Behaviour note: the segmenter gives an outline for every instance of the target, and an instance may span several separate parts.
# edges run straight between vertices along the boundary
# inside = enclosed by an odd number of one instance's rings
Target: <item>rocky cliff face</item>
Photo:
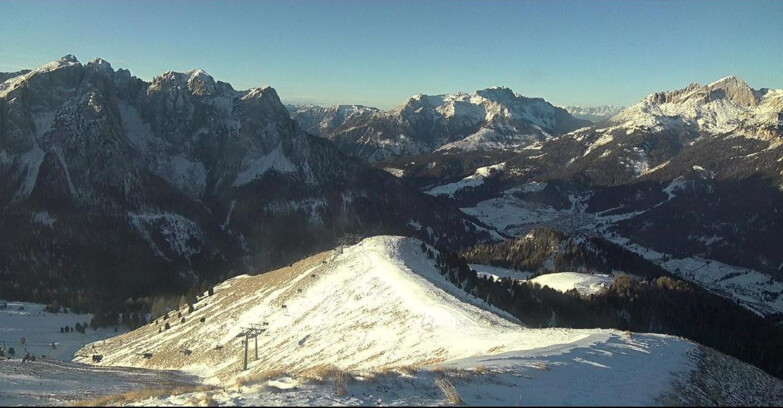
[[[7,75],[0,87],[0,231],[0,273],[2,294],[21,296],[59,291],[75,298],[103,293],[119,298],[165,291],[222,275],[262,271],[329,246],[347,234],[396,233],[415,235],[443,245],[457,245],[490,236],[458,211],[406,187],[400,180],[344,156],[326,141],[307,134],[290,118],[274,89],[268,87],[239,91],[199,70],[184,73],[166,72],[148,83],[99,59],[83,64],[71,55],[31,71]]]

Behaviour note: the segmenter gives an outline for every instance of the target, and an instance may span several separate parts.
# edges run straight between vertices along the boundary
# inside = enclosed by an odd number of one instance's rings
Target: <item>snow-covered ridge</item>
[[[766,89],[756,90],[737,77],[730,76],[706,85],[694,83],[680,90],[652,93],[638,103],[611,118],[611,122],[627,127],[640,126],[655,128],[661,128],[674,125],[691,126],[699,130],[721,133],[737,130],[741,130],[745,127],[768,127],[779,128],[781,115],[783,111],[783,91]]]
[[[239,342],[234,339],[244,325],[266,323],[270,336],[263,340],[265,346],[252,370],[261,371],[278,368],[301,371],[319,364],[335,364],[343,368],[363,370],[449,360],[514,349],[518,350],[534,348],[541,344],[555,344],[574,341],[589,336],[590,332],[566,331],[527,331],[511,317],[496,309],[492,309],[446,282],[420,248],[421,242],[415,239],[383,236],[367,239],[352,247],[318,255],[279,271],[251,277],[243,276],[228,280],[216,288],[215,295],[201,300],[192,315],[184,314],[185,324],[170,318],[171,329],[157,333],[164,323],[163,319],[128,334],[95,346],[98,352],[104,354],[103,364],[180,369],[196,372],[210,366],[215,369],[207,374],[225,378],[237,374]],[[192,350],[192,359],[174,358],[182,347]],[[138,354],[152,351],[153,357],[147,360]],[[123,343],[122,349],[111,346],[114,341]],[[223,352],[214,352],[217,345],[223,346]]]
[[[511,89],[503,87],[492,87],[470,93],[460,92],[432,96],[426,95],[416,95],[412,97],[404,104],[389,112],[390,114],[403,115],[407,112],[425,108],[437,115],[447,118],[459,117],[465,120],[476,122],[491,122],[497,119],[512,119],[528,121],[543,128],[551,130],[556,127],[555,113],[557,108],[540,98],[529,98],[513,92]]]
[[[101,364],[180,369],[197,372],[209,366],[215,369],[207,374],[225,377],[236,375],[239,358],[237,336],[243,326],[267,322],[270,336],[264,339],[264,351],[259,350],[261,360],[251,369],[258,372],[279,368],[294,371],[302,371],[320,364],[334,364],[344,368],[364,370],[450,360],[506,350],[535,348],[542,341],[546,344],[575,341],[590,334],[585,332],[562,333],[558,331],[526,333],[514,319],[496,309],[492,312],[475,299],[445,281],[434,265],[434,261],[420,251],[421,241],[399,237],[374,237],[341,251],[321,254],[279,271],[251,277],[243,276],[228,280],[216,288],[216,294],[200,301],[192,315],[184,314],[186,323],[170,318],[171,329],[157,332],[165,323],[163,319],[128,334],[94,346],[104,357]],[[192,358],[174,358],[183,347],[192,350]],[[149,361],[140,355],[151,351],[154,355]],[[123,342],[123,348],[113,348],[113,341]],[[223,346],[223,352],[214,352],[217,345]]]
[[[99,365],[176,369],[199,375],[207,382],[221,386],[209,392],[214,399],[234,404],[278,402],[277,394],[299,384],[305,388],[292,401],[305,404],[323,401],[325,390],[297,381],[322,367],[334,367],[361,375],[347,387],[352,391],[378,386],[364,377],[387,369],[414,370],[416,376],[394,385],[395,395],[385,394],[374,403],[405,402],[423,404],[431,399],[408,399],[420,386],[416,382],[429,381],[437,366],[452,370],[462,370],[480,382],[454,380],[467,402],[478,403],[490,401],[506,405],[520,401],[519,389],[525,389],[524,400],[558,404],[613,404],[650,405],[671,392],[674,381],[686,381],[698,364],[690,357],[699,349],[684,339],[659,335],[626,334],[611,330],[530,329],[447,282],[421,249],[422,241],[401,237],[381,236],[314,256],[277,271],[255,276],[238,276],[216,286],[214,295],[199,299],[192,314],[185,309],[171,312],[168,319],[161,318],[135,331],[84,347],[77,361],[92,363],[91,354],[103,355]],[[244,338],[240,332],[254,323],[266,330],[259,339],[258,359],[251,339],[247,371],[243,369]],[[339,404],[362,401],[360,392],[329,401]],[[186,396],[152,400],[152,404],[176,403]],[[568,395],[551,391],[566,384],[573,390]],[[231,387],[239,377],[250,384]],[[264,379],[260,387],[251,382],[255,377]],[[383,376],[376,381],[396,381]]]
[[[9,92],[18,88],[35,76],[42,73],[46,73],[69,67],[77,66],[81,66],[81,64],[73,55],[69,54],[59,59],[59,60],[48,63],[34,69],[24,74],[9,78],[0,84],[0,97],[5,97]]]

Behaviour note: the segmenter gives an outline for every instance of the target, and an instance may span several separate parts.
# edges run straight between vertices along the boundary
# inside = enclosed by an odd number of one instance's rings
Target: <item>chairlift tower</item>
[[[254,339],[255,347],[255,360],[258,360],[258,336],[266,331],[267,322],[264,322],[260,324],[251,324],[247,327],[243,326],[241,332],[238,337],[244,337],[244,356],[243,371],[247,370],[248,366],[248,354],[249,340],[251,337]]]

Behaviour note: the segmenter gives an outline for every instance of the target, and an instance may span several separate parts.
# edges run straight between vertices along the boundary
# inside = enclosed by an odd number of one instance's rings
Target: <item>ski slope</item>
[[[686,381],[698,367],[698,345],[672,336],[632,334],[612,330],[532,329],[447,282],[421,250],[421,240],[384,236],[369,238],[356,245],[318,254],[282,269],[257,276],[238,276],[216,286],[214,295],[200,298],[192,315],[183,309],[184,324],[173,311],[168,320],[159,319],[140,329],[86,346],[75,361],[91,363],[90,353],[104,356],[99,365],[179,370],[199,376],[204,383],[218,386],[213,391],[146,399],[140,405],[179,405],[202,401],[231,405],[378,405],[401,404],[427,405],[447,403],[443,394],[433,383],[436,378],[450,378],[468,404],[536,404],[657,405],[677,381]],[[259,324],[267,330],[259,337],[258,359],[250,339],[248,369],[243,371],[244,343],[238,335],[249,324]],[[326,368],[349,373],[348,392],[336,396],[330,383],[321,381]]]

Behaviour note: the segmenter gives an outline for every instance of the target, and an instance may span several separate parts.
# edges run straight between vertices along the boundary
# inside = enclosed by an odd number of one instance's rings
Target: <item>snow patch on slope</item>
[[[160,256],[168,260],[158,244],[156,237],[160,236],[172,252],[188,260],[201,252],[203,241],[203,232],[197,223],[181,215],[174,213],[153,214],[145,213],[128,213],[130,222],[140,234]]]
[[[562,272],[558,273],[544,274],[530,280],[529,282],[549,287],[560,292],[566,292],[575,288],[580,295],[591,295],[600,293],[603,290],[611,286],[613,279],[610,275],[575,273],[577,272]]]
[[[245,169],[239,173],[232,185],[234,187],[239,187],[249,183],[261,177],[268,171],[276,171],[280,173],[292,173],[296,172],[296,166],[286,157],[281,144],[268,154],[252,159],[246,156],[241,167]]]
[[[505,162],[497,164],[479,168],[473,174],[462,179],[456,182],[432,188],[428,190],[424,191],[424,193],[435,196],[442,195],[447,195],[451,197],[459,190],[470,187],[476,187],[481,185],[484,183],[484,179],[504,170],[505,168]]]
[[[32,191],[37,181],[39,170],[44,158],[45,153],[36,143],[35,147],[17,158],[19,162],[18,167],[20,168],[24,168],[23,178],[21,184],[14,197],[14,201],[21,201],[28,197]]]
[[[156,169],[157,174],[187,194],[193,197],[200,198],[206,190],[207,178],[206,169],[203,163],[199,161],[192,161],[183,154],[179,154],[170,158]]]
[[[526,272],[500,267],[478,264],[469,264],[470,268],[476,271],[478,276],[484,277],[489,277],[495,280],[502,278],[509,278],[517,280],[528,280],[532,274],[531,272]]]

